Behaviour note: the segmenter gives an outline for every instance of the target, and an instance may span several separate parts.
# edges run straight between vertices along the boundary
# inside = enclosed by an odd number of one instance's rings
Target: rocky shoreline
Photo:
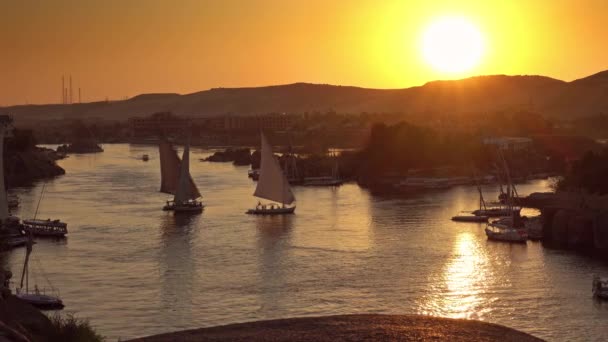
[[[534,342],[543,340],[519,331],[499,325],[472,320],[454,319],[417,315],[391,315],[364,314],[360,315],[347,315],[283,319],[236,324],[168,333],[131,340],[131,342],[210,341],[321,341],[335,342],[340,341],[360,341],[365,340],[374,341],[424,341],[428,340],[447,341],[503,341]]]
[[[37,147],[33,147],[20,151],[8,151],[5,154],[5,175],[8,188],[30,184],[35,181],[65,174],[65,170],[56,164],[57,156],[55,151],[49,149]]]

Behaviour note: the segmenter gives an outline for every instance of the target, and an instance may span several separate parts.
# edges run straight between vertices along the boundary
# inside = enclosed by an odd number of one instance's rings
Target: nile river
[[[351,183],[338,188],[293,188],[298,201],[296,215],[283,217],[255,217],[243,213],[258,202],[251,195],[255,185],[247,176],[247,167],[236,167],[229,163],[198,162],[210,152],[198,149],[192,150],[191,172],[204,197],[204,214],[182,219],[160,209],[169,196],[158,192],[160,181],[158,151],[154,146],[106,145],[104,154],[72,155],[59,163],[67,174],[47,182],[38,218],[58,218],[69,223],[69,235],[65,241],[37,240],[30,271],[39,287],[49,287],[49,282],[60,291],[67,312],[90,319],[92,324],[111,341],[185,329],[276,318],[356,313],[412,313],[483,320],[512,327],[552,341],[600,340],[608,337],[608,306],[592,299],[591,282],[594,273],[608,275],[608,265],[573,253],[543,248],[540,243],[513,245],[487,241],[481,224],[452,223],[449,218],[461,210],[474,209],[479,202],[475,188],[467,186],[405,198],[380,198]],[[22,201],[18,216],[32,218],[42,186],[41,182],[31,188],[16,189]],[[15,249],[5,258],[16,275],[23,263],[24,249]],[[521,194],[548,190],[549,181],[537,181],[518,187]],[[487,187],[486,198],[496,198],[496,189]],[[143,153],[151,155],[148,163],[138,159]]]

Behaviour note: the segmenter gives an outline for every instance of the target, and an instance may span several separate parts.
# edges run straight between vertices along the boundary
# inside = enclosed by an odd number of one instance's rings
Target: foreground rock
[[[4,337],[8,341],[38,341],[42,342],[47,341],[51,341],[54,334],[54,328],[50,320],[38,310],[26,303],[11,295],[5,295],[0,301],[0,337]]]
[[[350,341],[370,340],[369,341],[425,341],[429,340],[440,341],[516,341],[521,342],[542,340],[521,332],[499,325],[469,320],[448,319],[428,316],[406,315],[344,315],[338,316],[285,319],[237,324],[208,328],[190,330],[153,336],[132,340],[142,342],[195,341]]]

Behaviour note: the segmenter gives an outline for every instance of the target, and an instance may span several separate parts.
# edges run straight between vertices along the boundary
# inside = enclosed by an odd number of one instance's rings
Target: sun
[[[472,23],[465,18],[459,17],[444,17],[436,20],[427,27],[422,37],[422,53],[425,61],[438,71],[447,73],[456,74],[469,71],[479,65],[484,53],[484,39],[479,29]]]

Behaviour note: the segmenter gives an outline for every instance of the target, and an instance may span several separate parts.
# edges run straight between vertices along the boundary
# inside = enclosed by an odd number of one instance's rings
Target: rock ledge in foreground
[[[478,321],[453,319],[414,315],[342,315],[336,316],[285,319],[236,324],[207,328],[196,329],[158,335],[132,340],[130,342],[201,341],[328,341],[332,342],[361,340],[422,341],[430,340],[439,341],[515,341],[522,342],[542,340],[528,334],[502,326]]]

